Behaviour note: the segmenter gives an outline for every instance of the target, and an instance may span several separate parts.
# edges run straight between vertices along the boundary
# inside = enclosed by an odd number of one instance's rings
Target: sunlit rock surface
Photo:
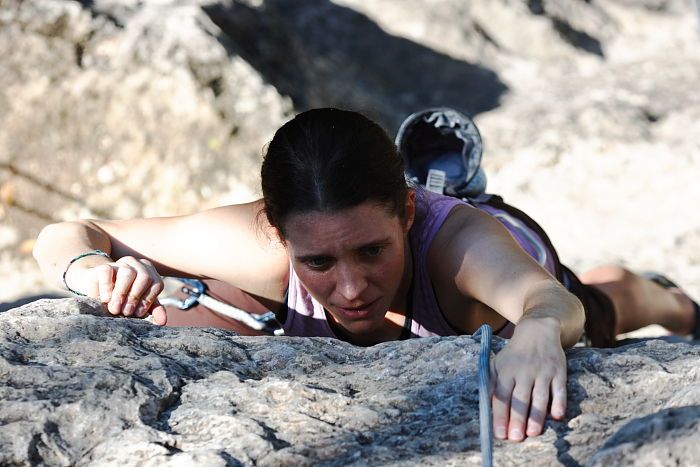
[[[700,216],[692,215],[700,201],[698,137],[700,133],[700,55],[698,23],[689,0],[536,1],[450,0],[151,0],[0,0],[0,276],[0,311],[30,296],[56,291],[44,283],[30,254],[33,240],[45,223],[82,217],[117,218],[179,214],[254,198],[259,192],[259,157],[274,131],[295,112],[318,106],[340,106],[361,110],[375,117],[393,133],[406,114],[431,105],[453,105],[475,115],[485,142],[484,164],[490,189],[543,224],[565,262],[579,272],[601,263],[620,263],[637,270],[661,270],[700,299]]]
[[[364,348],[325,338],[243,338],[218,329],[160,328],[138,320],[105,318],[93,303],[76,299],[43,300],[0,314],[0,465],[14,465],[480,465],[477,374],[478,343],[470,337],[416,339]],[[568,408],[565,422],[548,421],[543,435],[520,443],[496,442],[494,465],[694,465],[700,455],[700,347],[697,343],[645,340],[611,350],[576,349],[569,351]]]

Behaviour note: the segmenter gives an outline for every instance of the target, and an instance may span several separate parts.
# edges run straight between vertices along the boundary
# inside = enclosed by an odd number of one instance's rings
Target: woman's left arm
[[[442,270],[454,283],[461,294],[480,301],[516,325],[513,335],[506,346],[493,361],[495,385],[493,399],[494,434],[499,438],[518,441],[541,433],[551,393],[551,415],[556,419],[563,418],[566,407],[566,360],[563,349],[575,345],[583,329],[585,317],[580,301],[565,288],[522,249],[500,222],[477,209],[466,206],[455,208],[436,237]]]
[[[513,335],[508,343],[492,362],[495,381],[494,393],[492,398],[494,431],[497,438],[521,441],[526,436],[538,436],[542,431],[551,394],[551,416],[555,419],[563,419],[566,410],[567,394],[566,390],[567,366],[563,348],[573,346],[580,336],[585,318],[580,301],[555,281],[544,281],[533,285],[525,297],[522,316],[517,322]]]

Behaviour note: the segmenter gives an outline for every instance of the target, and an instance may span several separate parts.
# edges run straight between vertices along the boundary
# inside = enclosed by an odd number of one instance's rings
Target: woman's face
[[[405,220],[390,214],[385,206],[369,202],[334,213],[327,213],[314,211],[290,216],[285,224],[286,246],[294,268],[300,281],[308,291],[326,310],[332,320],[350,336],[366,336],[381,333],[385,325],[385,315],[392,305],[405,277],[407,234],[413,221],[414,211],[414,193],[410,192],[407,198]]]

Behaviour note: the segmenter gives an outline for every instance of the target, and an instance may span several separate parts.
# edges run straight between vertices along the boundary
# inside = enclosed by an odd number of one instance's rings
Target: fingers
[[[510,415],[510,408],[511,396],[515,382],[511,379],[506,380],[497,380],[496,383],[492,400],[493,424],[495,437],[499,439],[507,439],[507,431]]]
[[[508,428],[508,439],[515,441],[522,441],[524,438],[527,417],[530,404],[530,398],[533,384],[531,380],[517,381],[512,394],[510,409],[510,414]]]
[[[532,391],[532,396],[531,405],[527,422],[527,427],[526,432],[527,436],[538,436],[542,431],[546,416],[550,393],[550,383],[548,379],[544,378],[538,378],[535,382]]]
[[[137,276],[137,272],[131,265],[121,264],[116,273],[116,278],[112,295],[108,308],[110,312],[115,315],[122,314],[126,317],[131,315],[130,311],[126,307],[129,294],[132,285]]]
[[[166,311],[164,307],[158,303],[153,309],[152,314],[155,324],[160,325],[165,325],[167,322],[167,316]]]
[[[552,401],[551,414],[554,419],[558,420],[562,420],[566,412],[567,403],[566,376],[566,369],[562,372],[558,372],[553,379],[551,384],[552,390]]]
[[[99,266],[97,271],[99,284],[100,298],[110,314],[115,315],[132,316],[142,318],[155,306],[162,308],[156,299],[164,287],[162,279],[150,261],[144,259],[140,260],[132,257],[123,257],[115,263]],[[155,320],[158,324],[165,323],[165,310],[158,311],[160,318]]]
[[[133,302],[133,312],[134,316],[141,318],[147,315],[156,301],[158,296],[164,287],[162,279],[155,269],[150,261],[143,259],[137,266],[138,275],[133,284],[129,294],[130,298]]]
[[[161,306],[157,302],[157,298],[160,293],[163,289],[163,284],[161,280],[157,280],[159,281],[152,284],[141,298],[140,302],[138,302],[134,315],[139,318],[145,317],[154,306]]]
[[[495,437],[499,439],[507,439],[518,442],[523,440],[526,436],[531,437],[540,435],[543,430],[547,414],[551,391],[552,400],[551,413],[553,418],[560,420],[564,417],[566,409],[566,367],[554,371],[542,371],[535,379],[526,374],[509,376],[503,373],[497,378],[492,398],[493,424]]]
[[[98,287],[101,303],[106,304],[111,300],[113,289],[113,276],[114,270],[112,266],[108,264],[103,264],[95,268],[98,276]]]

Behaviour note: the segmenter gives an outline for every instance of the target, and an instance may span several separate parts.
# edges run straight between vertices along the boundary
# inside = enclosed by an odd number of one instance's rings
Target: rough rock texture
[[[480,345],[469,337],[419,339],[361,348],[336,340],[320,338],[243,338],[218,329],[160,328],[139,320],[104,318],[92,302],[65,299],[40,301],[0,314],[0,464],[5,465],[448,465],[480,465],[476,363]],[[520,443],[496,442],[494,465],[694,465],[700,455],[700,346],[696,343],[644,340],[613,350],[576,349],[569,351],[568,407],[566,422],[548,422],[544,435]]]
[[[696,20],[686,0],[469,0],[347,0],[298,2],[294,0],[0,0],[0,311],[49,291],[29,254],[36,234],[46,222],[89,216],[112,217],[177,214],[256,196],[260,154],[276,128],[296,111],[334,104],[364,110],[393,131],[407,113],[429,105],[451,105],[473,113],[484,137],[489,188],[532,215],[547,229],[565,262],[579,271],[607,261],[665,272],[700,299],[700,142],[700,52]],[[474,380],[476,344],[468,337],[395,343],[364,349],[320,339],[251,339],[211,330],[160,329],[138,321],[98,318],[90,304],[72,300],[37,303],[0,314],[0,464],[292,465],[315,464],[479,464]],[[545,435],[518,445],[499,443],[496,449],[496,465],[691,465],[697,463],[700,404],[698,346],[666,340],[644,341],[607,351],[570,350],[570,403],[567,423],[550,423]]]
[[[0,0],[0,276],[0,310],[27,296],[56,291],[45,284],[29,254],[36,234],[46,222],[87,216],[118,217],[179,214],[256,196],[260,154],[275,129],[294,112],[313,106],[340,105],[367,111],[393,131],[406,114],[426,105],[449,104],[474,113],[485,140],[485,167],[493,190],[543,223],[566,263],[579,271],[607,261],[666,272],[694,295],[700,298],[700,217],[692,214],[700,200],[699,93],[700,47],[690,1],[680,0],[539,1],[535,0],[347,0],[298,2],[293,0],[88,0]]]

